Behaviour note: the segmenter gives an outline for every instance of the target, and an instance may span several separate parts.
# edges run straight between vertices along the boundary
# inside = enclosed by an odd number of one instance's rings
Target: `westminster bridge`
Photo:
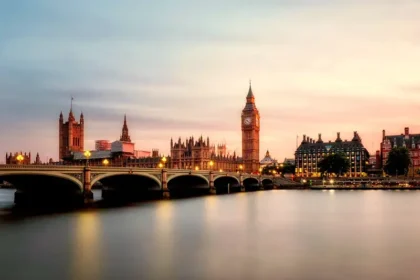
[[[17,189],[15,195],[15,203],[39,200],[57,200],[70,198],[87,202],[93,199],[92,186],[102,185],[102,197],[105,199],[122,198],[134,200],[148,194],[152,193],[160,197],[167,198],[187,193],[198,194],[215,194],[266,189],[273,189],[274,176],[204,170],[171,169],[124,167],[90,166],[42,165],[0,165],[0,179],[10,183]]]

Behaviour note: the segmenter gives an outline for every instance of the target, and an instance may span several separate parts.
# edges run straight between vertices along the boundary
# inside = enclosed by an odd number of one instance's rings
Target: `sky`
[[[293,157],[297,140],[301,142],[303,133],[315,139],[320,132],[324,141],[335,140],[337,132],[341,132],[341,138],[351,140],[354,131],[358,131],[366,148],[372,153],[379,148],[383,128],[389,134],[401,134],[407,126],[411,132],[420,132],[420,0],[223,0],[204,1],[199,0],[155,1],[131,0],[108,1],[104,0],[37,0],[2,0],[0,4],[0,151],[2,164],[6,152],[39,152],[42,161],[48,158],[58,159],[58,118],[61,110],[67,119],[72,95],[74,112],[77,117],[83,111],[85,119],[85,148],[93,150],[96,139],[117,140],[121,133],[123,118],[126,113],[131,137],[139,150],[159,149],[164,155],[170,152],[170,138],[209,137],[212,143],[226,143],[229,151],[241,154],[241,112],[244,107],[250,78],[261,118],[260,157],[268,150],[278,160]]]

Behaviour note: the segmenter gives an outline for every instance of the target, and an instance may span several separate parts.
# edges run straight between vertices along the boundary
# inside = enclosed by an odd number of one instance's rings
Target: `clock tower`
[[[250,83],[248,93],[246,99],[246,103],[245,107],[242,111],[241,119],[242,137],[242,154],[244,166],[244,172],[249,173],[258,172],[259,168],[259,143],[260,121],[260,116],[255,104],[255,100]]]

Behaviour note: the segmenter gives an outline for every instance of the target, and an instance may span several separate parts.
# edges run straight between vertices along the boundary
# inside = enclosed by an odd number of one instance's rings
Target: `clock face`
[[[252,118],[248,117],[244,119],[244,124],[246,125],[250,125],[251,123],[251,119]]]

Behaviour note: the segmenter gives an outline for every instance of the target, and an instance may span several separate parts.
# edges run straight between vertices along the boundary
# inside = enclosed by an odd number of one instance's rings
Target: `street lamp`
[[[16,158],[18,162],[18,164],[21,164],[22,160],[23,162],[24,156],[23,158],[22,154],[19,154]]]
[[[212,159],[209,163],[210,167],[210,170],[213,170],[214,161],[213,163]]]
[[[84,153],[84,155],[86,158],[86,166],[89,166],[89,158],[91,155],[90,151],[86,150]]]
[[[221,170],[220,168],[219,172],[223,172],[222,168]]]
[[[241,163],[239,166],[239,172],[242,173],[243,166]]]
[[[163,166],[164,164],[165,166],[167,159],[164,155],[161,160],[163,162]]]
[[[107,166],[109,163],[108,159],[104,159],[102,162],[104,166]]]
[[[195,166],[195,170],[198,171],[199,169],[199,167],[197,166]]]
[[[259,171],[260,175],[262,172],[262,168],[260,166]]]
[[[159,168],[163,168],[164,165],[161,163],[159,163],[158,166]]]

